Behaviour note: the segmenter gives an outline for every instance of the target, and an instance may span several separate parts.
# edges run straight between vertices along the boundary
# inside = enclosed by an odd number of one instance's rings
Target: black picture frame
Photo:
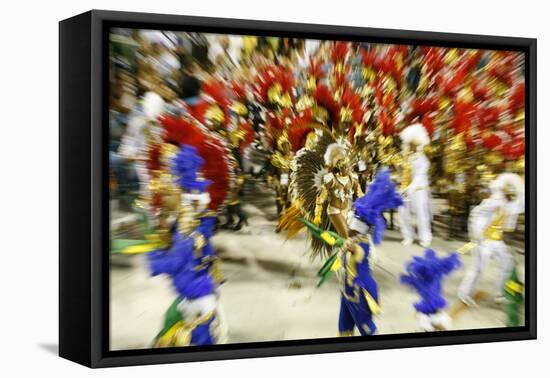
[[[59,213],[59,356],[90,367],[101,367],[305,354],[504,341],[535,339],[537,334],[536,297],[536,71],[536,39],[478,35],[458,34],[276,22],[93,10],[59,22],[59,125],[60,129],[59,150]],[[383,335],[367,338],[362,337],[266,342],[178,348],[109,351],[109,242],[108,238],[109,222],[107,137],[108,81],[107,54],[107,33],[111,26],[123,27],[212,32],[235,34],[268,35],[439,46],[521,51],[525,53],[526,111],[526,187],[525,326],[521,327],[406,334]]]

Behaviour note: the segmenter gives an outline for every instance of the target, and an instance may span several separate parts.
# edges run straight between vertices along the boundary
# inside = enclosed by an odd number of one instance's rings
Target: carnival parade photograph
[[[525,58],[523,52],[396,44],[120,28],[111,28],[109,35],[109,194],[110,200],[109,347],[112,351],[240,343],[515,327],[524,326],[525,234]]]

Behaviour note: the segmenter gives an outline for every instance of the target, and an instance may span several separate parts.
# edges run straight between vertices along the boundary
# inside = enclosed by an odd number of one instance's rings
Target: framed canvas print
[[[536,336],[536,43],[534,39],[103,11],[93,11],[60,22],[60,356],[91,367],[98,367],[530,339]]]

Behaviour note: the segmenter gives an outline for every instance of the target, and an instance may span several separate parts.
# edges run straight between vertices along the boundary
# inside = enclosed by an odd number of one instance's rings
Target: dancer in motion
[[[423,257],[416,256],[406,265],[406,274],[401,275],[401,282],[415,290],[419,295],[421,300],[413,305],[418,314],[418,322],[420,329],[427,332],[447,330],[451,327],[451,318],[444,310],[447,305],[446,301],[442,294],[442,282],[443,278],[461,265],[458,253],[456,252],[444,257],[438,257],[433,249],[426,249]]]
[[[428,176],[430,163],[422,149],[429,144],[429,137],[428,133],[422,124],[415,124],[409,126],[402,131],[400,135],[403,143],[403,150],[404,160],[402,173],[401,188],[404,199],[404,204],[398,209],[399,223],[403,239],[403,244],[407,246],[412,244],[415,239],[415,234],[412,222],[413,213],[416,217],[418,232],[418,237],[422,246],[427,248],[431,243],[432,236],[431,229],[431,222],[432,214],[429,175]]]
[[[471,240],[475,245],[473,251],[474,259],[459,287],[458,296],[466,305],[475,306],[476,304],[473,295],[477,288],[479,280],[489,261],[494,258],[498,265],[499,271],[494,290],[492,294],[495,301],[500,302],[504,301],[503,293],[505,282],[511,274],[514,267],[514,259],[505,241],[505,235],[515,229],[518,215],[523,212],[523,180],[518,175],[510,173],[502,173],[489,186],[491,193],[490,197],[482,201],[482,203],[472,210],[469,222]]]
[[[375,333],[377,328],[372,317],[380,313],[378,286],[372,275],[372,262],[376,260],[375,251],[375,245],[380,244],[386,229],[386,221],[383,216],[383,212],[397,207],[402,204],[402,200],[391,181],[388,170],[381,170],[376,176],[365,195],[354,202],[354,210],[349,219],[349,238],[345,243],[340,253],[342,261],[342,267],[338,272],[340,283],[341,299],[338,328],[340,336],[352,336],[356,328],[361,335],[371,335]]]
[[[357,175],[352,173],[349,161],[346,156],[347,152],[345,147],[337,143],[328,146],[324,156],[325,163],[329,172],[323,176],[321,190],[316,202],[314,223],[320,224],[321,220],[321,213],[326,202],[326,212],[332,225],[340,236],[347,239],[349,235],[346,219],[354,196],[361,197],[363,193],[360,187]]]
[[[163,327],[155,339],[154,346],[159,347],[197,345],[208,345],[218,343],[224,339],[217,303],[217,286],[220,280],[219,272],[217,268],[217,259],[210,241],[216,221],[215,217],[206,210],[211,198],[206,190],[210,183],[202,177],[200,171],[204,162],[193,146],[183,145],[176,156],[170,161],[171,173],[164,173],[163,181],[157,189],[161,197],[161,205],[176,215],[168,226],[172,235],[170,247],[152,252],[148,255],[152,275],[166,274],[171,277],[177,297],[166,313]]]

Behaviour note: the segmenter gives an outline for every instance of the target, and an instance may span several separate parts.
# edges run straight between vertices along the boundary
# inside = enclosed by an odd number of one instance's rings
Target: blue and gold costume
[[[166,274],[171,277],[177,297],[166,313],[163,328],[155,340],[155,345],[160,347],[194,345],[208,345],[216,343],[217,311],[217,302],[216,291],[219,280],[216,255],[210,241],[216,222],[216,216],[205,210],[210,198],[206,190],[210,182],[201,178],[198,173],[204,161],[197,153],[195,148],[187,145],[182,145],[181,149],[172,161],[172,171],[175,181],[182,190],[180,202],[176,219],[170,228],[172,236],[170,247],[149,253],[148,257],[152,275]]]
[[[354,202],[354,216],[349,219],[348,226],[350,231],[351,241],[348,248],[343,248],[341,252],[341,261],[342,267],[339,273],[341,296],[339,323],[339,335],[344,336],[352,336],[356,326],[362,336],[375,334],[376,328],[373,319],[373,315],[377,315],[380,311],[377,284],[372,275],[369,258],[374,249],[374,245],[381,242],[386,226],[385,220],[382,214],[385,210],[398,208],[402,201],[390,179],[389,171],[381,169],[376,176],[374,181],[369,187],[367,193]]]
[[[167,274],[171,276],[174,287],[178,294],[184,298],[195,299],[206,295],[213,294],[215,289],[215,280],[211,273],[211,267],[216,258],[213,248],[208,239],[211,235],[213,227],[215,223],[215,218],[211,217],[202,217],[198,227],[188,235],[186,235],[176,230],[173,234],[172,240],[172,244],[168,249],[151,252],[148,256],[152,275]]]
[[[368,258],[369,252],[369,246],[368,242],[359,242],[357,245],[363,252],[345,253],[342,262],[344,269],[340,275],[341,295],[341,299],[338,328],[340,336],[352,336],[356,326],[362,336],[373,334],[376,330],[376,326],[373,321],[372,317],[380,312],[378,301],[378,289],[377,284],[372,276]]]
[[[419,327],[425,331],[444,330],[449,328],[451,320],[449,316],[443,311],[447,304],[442,294],[442,279],[461,265],[459,257],[456,252],[444,257],[438,257],[433,249],[426,249],[423,256],[416,256],[406,265],[406,274],[401,275],[401,282],[406,285],[414,289],[420,297],[420,301],[414,304],[414,307],[418,313]]]

